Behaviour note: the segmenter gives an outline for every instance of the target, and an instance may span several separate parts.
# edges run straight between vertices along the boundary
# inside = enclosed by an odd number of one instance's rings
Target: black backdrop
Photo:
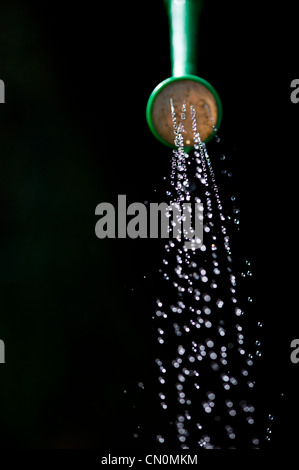
[[[129,201],[152,201],[163,187],[163,178],[169,171],[170,151],[159,144],[150,134],[145,119],[146,102],[153,88],[170,74],[168,22],[162,2],[114,2],[97,5],[91,2],[69,6],[52,2],[3,2],[0,6],[0,77],[6,84],[6,103],[0,108],[1,222],[1,311],[0,336],[6,344],[6,363],[0,370],[1,390],[0,394],[1,440],[2,448],[81,448],[116,449],[130,447],[134,425],[132,406],[137,381],[151,376],[153,341],[151,319],[156,292],[149,279],[161,260],[161,243],[153,240],[98,240],[94,233],[96,204],[105,201],[116,203],[118,194],[126,194]],[[223,120],[219,134],[223,151],[229,155],[233,191],[237,195],[241,212],[239,252],[252,259],[254,275],[253,286],[256,312],[264,321],[264,358],[262,374],[271,385],[269,399],[275,403],[282,393],[273,432],[272,447],[295,447],[298,433],[293,430],[299,417],[297,366],[290,362],[290,341],[298,336],[297,305],[296,167],[298,107],[290,101],[290,83],[296,76],[296,17],[293,4],[284,2],[279,8],[271,2],[245,4],[235,1],[218,3],[206,0],[201,16],[199,35],[199,75],[211,82],[220,94],[223,105]],[[217,143],[211,141],[207,148],[217,152]]]

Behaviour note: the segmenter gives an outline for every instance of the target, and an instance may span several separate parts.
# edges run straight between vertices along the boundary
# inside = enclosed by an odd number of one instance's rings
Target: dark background
[[[151,319],[156,292],[151,277],[161,260],[161,243],[154,240],[98,240],[94,233],[96,204],[106,201],[116,204],[118,194],[126,194],[128,202],[153,200],[163,189],[163,177],[168,174],[171,152],[152,137],[145,121],[146,102],[153,88],[170,74],[168,22],[162,1],[95,4],[89,1],[69,6],[48,1],[36,2],[0,1],[0,77],[6,84],[6,103],[0,107],[0,192],[1,204],[0,261],[0,336],[6,344],[6,364],[0,367],[0,414],[1,448],[83,448],[112,449],[129,448],[134,427],[132,415],[138,381],[151,377],[153,337],[151,333]],[[223,120],[219,134],[221,151],[230,155],[230,169],[233,174],[232,186],[241,210],[239,251],[252,260],[254,276],[253,286],[255,311],[264,321],[263,378],[269,386],[269,399],[277,408],[271,447],[292,448],[297,444],[298,432],[293,431],[299,418],[299,406],[297,402],[299,366],[290,362],[290,341],[299,336],[297,316],[297,173],[296,168],[299,107],[290,102],[290,82],[298,77],[296,37],[297,19],[292,2],[284,2],[278,10],[272,3],[215,2],[206,0],[201,16],[199,35],[199,75],[211,82],[222,98]],[[214,141],[207,145],[211,154],[219,152]]]

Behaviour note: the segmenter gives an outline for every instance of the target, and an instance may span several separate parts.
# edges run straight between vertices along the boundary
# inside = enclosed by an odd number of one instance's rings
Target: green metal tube
[[[201,0],[164,0],[168,12],[170,31],[170,48],[172,76],[179,77],[185,75],[197,75],[197,42],[198,20],[201,7]]]
[[[172,116],[170,104],[172,102],[176,112],[181,109],[184,102],[188,110],[194,104],[196,111],[196,123],[198,132],[203,142],[208,142],[215,134],[219,127],[222,117],[222,105],[218,94],[212,85],[205,80],[197,76],[197,42],[198,20],[202,0],[163,0],[168,12],[170,27],[170,48],[172,76],[155,87],[148,100],[146,110],[146,117],[150,130],[159,141],[168,146],[175,148]],[[193,124],[190,112],[185,117],[184,149],[194,148]]]

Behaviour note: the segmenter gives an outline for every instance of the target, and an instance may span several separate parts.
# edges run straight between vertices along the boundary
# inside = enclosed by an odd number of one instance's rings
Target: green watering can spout
[[[222,116],[222,105],[218,94],[212,85],[205,80],[197,76],[197,34],[198,18],[201,7],[201,0],[163,0],[168,11],[170,30],[170,51],[172,76],[159,84],[153,91],[147,103],[146,116],[149,127],[156,138],[166,145],[175,148],[171,108],[171,101],[176,112],[181,112],[182,104],[186,103],[186,109],[190,110],[191,103],[195,108],[197,127],[201,140],[207,142],[214,136],[220,124]],[[192,148],[194,144],[191,117],[190,113],[186,114],[184,139],[186,147]]]

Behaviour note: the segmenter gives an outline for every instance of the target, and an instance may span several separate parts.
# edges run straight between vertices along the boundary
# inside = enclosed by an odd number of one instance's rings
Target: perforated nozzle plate
[[[185,133],[184,134],[184,144],[191,147],[194,145],[193,134],[190,110],[190,104],[194,106],[196,112],[197,130],[200,134],[201,140],[206,141],[214,131],[219,117],[219,112],[215,97],[208,88],[198,81],[190,79],[179,80],[171,81],[157,93],[152,104],[151,119],[157,133],[170,145],[174,145],[174,133],[170,102],[172,98],[178,124],[181,120],[182,105],[186,102],[186,110],[184,124]]]

